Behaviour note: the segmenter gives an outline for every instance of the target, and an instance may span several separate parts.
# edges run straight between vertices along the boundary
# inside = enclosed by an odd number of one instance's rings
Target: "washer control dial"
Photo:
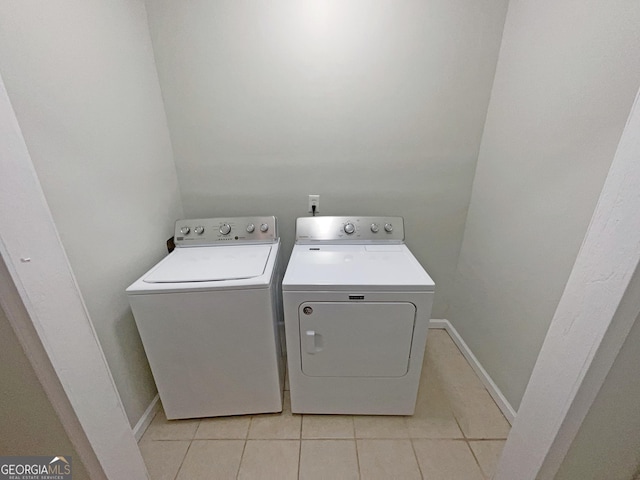
[[[389,233],[391,233],[393,230],[393,225],[389,223],[386,223],[384,227],[385,231]]]
[[[379,231],[379,227],[378,224],[374,223],[372,224],[371,224],[370,228],[373,233],[377,233]]]
[[[265,223],[262,223],[260,227],[260,231],[264,233],[268,231],[269,229],[269,225]]]
[[[355,231],[355,226],[350,222],[349,222],[344,225],[344,232],[349,235],[353,234]]]
[[[229,234],[231,230],[231,226],[227,223],[224,223],[220,226],[219,231],[222,235],[227,235]]]
[[[205,229],[204,228],[203,226],[197,226],[194,228],[194,232],[199,235],[201,235],[203,234]]]
[[[186,226],[182,226],[184,227],[181,227],[180,232],[181,233],[184,235],[186,235],[190,233],[190,227]]]
[[[255,225],[252,223],[248,225],[247,224],[246,231],[249,233],[253,233],[255,230]]]

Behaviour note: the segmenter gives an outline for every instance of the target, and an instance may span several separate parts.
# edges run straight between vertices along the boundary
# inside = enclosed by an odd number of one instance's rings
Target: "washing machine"
[[[404,243],[404,223],[402,217],[305,217],[297,219],[295,244],[282,284],[291,404],[293,413],[327,414],[413,415],[415,408],[435,287],[434,282]]]
[[[222,416],[281,411],[284,370],[283,344],[280,340],[283,327],[280,285],[282,270],[279,266],[279,241],[276,218],[272,216],[179,220],[175,226],[175,250],[130,286],[126,291],[167,418],[173,419]]]

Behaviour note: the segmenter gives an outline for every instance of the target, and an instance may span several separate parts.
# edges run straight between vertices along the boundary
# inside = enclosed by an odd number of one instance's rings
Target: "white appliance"
[[[284,370],[284,358],[280,335],[283,326],[280,288],[281,270],[278,266],[279,241],[276,217],[252,217],[179,220],[175,228],[175,250],[130,286],[127,293],[167,418],[172,419],[260,413],[281,411]]]
[[[283,281],[283,298],[292,412],[296,413],[410,415],[414,413],[435,287],[434,282],[405,245],[403,219],[399,217],[306,217],[297,219],[296,241]]]

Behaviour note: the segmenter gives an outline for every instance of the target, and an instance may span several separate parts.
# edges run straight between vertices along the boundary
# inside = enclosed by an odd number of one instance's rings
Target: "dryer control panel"
[[[375,217],[317,216],[315,217],[302,217],[297,219],[296,226],[296,243],[302,244],[319,242],[326,243],[341,243],[345,242],[352,243],[404,243],[404,222],[402,217]]]
[[[266,243],[273,243],[278,239],[277,220],[275,216],[258,216],[256,217],[226,217],[203,219],[190,219],[178,220],[175,225],[174,241],[177,247],[229,244]]]

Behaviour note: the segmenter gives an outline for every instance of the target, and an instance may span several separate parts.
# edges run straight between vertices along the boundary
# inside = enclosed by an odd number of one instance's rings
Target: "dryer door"
[[[416,310],[415,304],[404,302],[391,303],[377,302],[305,302],[299,306],[299,317],[302,370],[305,375],[329,377],[402,377],[408,372]]]

